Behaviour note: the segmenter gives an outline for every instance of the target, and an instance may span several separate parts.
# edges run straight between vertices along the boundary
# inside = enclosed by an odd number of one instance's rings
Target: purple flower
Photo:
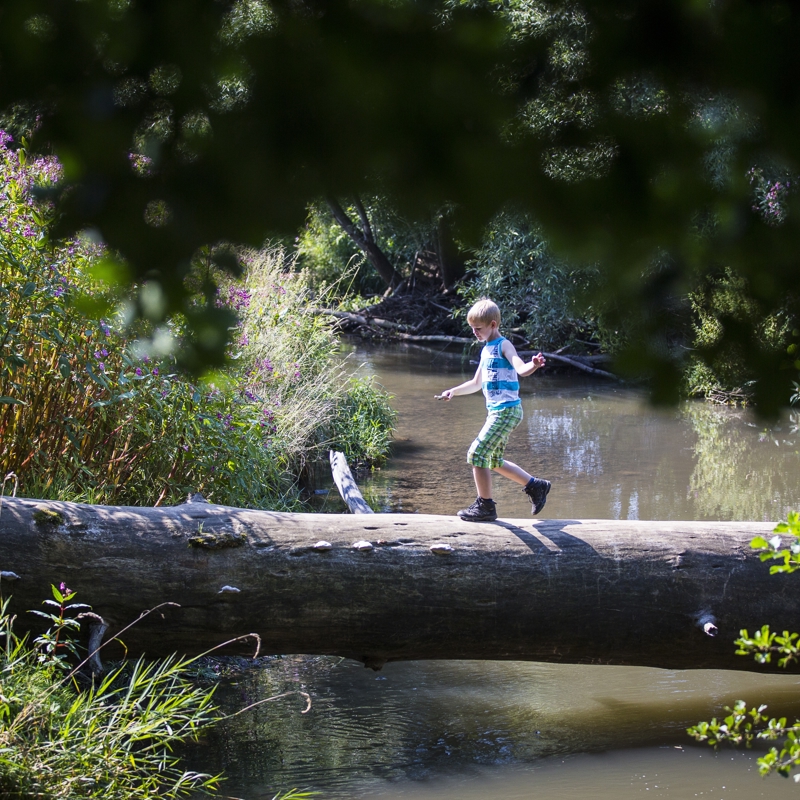
[[[101,362],[98,364],[98,368],[99,368],[101,372],[105,372],[105,366],[103,362]]]
[[[152,371],[152,373],[154,376],[158,376],[159,375],[159,371],[158,367],[154,367]]]
[[[142,376],[142,369],[138,367],[135,370],[135,374],[138,376]]]

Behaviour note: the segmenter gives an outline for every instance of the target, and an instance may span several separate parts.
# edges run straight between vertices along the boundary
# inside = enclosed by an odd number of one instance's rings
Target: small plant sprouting
[[[780,741],[781,747],[774,746],[758,760],[760,775],[766,775],[775,772],[788,778],[793,769],[800,765],[800,720],[789,723],[786,717],[770,718],[763,713],[768,706],[764,705],[748,709],[744,701],[739,700],[732,707],[725,707],[728,714],[725,718],[701,722],[687,729],[688,734],[699,741],[706,742],[716,748],[724,742],[751,747],[755,741]],[[740,630],[740,636],[735,642],[737,655],[752,655],[759,664],[770,663],[774,655],[780,656],[777,664],[783,668],[800,658],[799,634],[785,631],[781,634],[771,632],[767,624],[751,636],[746,629]],[[774,530],[775,536],[768,540],[759,536],[752,540],[751,547],[760,551],[761,561],[776,559],[783,562],[770,566],[770,573],[791,573],[800,568],[800,513],[789,512],[786,523],[779,523]],[[795,540],[785,547],[781,534],[789,534]],[[800,783],[800,773],[794,773],[794,780]]]
[[[34,642],[39,652],[39,663],[48,663],[63,669],[69,669],[68,659],[70,655],[79,657],[77,645],[70,633],[80,629],[79,616],[73,616],[74,612],[80,609],[91,609],[87,604],[69,602],[77,595],[62,582],[58,587],[51,585],[53,600],[47,599],[42,603],[55,611],[41,611],[33,610],[29,612],[46,619],[51,623],[47,631],[36,638]]]

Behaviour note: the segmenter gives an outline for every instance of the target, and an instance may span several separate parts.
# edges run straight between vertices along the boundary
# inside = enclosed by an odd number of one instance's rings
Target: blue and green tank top
[[[486,342],[481,352],[480,365],[482,388],[488,410],[492,411],[520,405],[518,374],[511,363],[502,355],[502,345],[506,338],[501,336],[489,342]]]

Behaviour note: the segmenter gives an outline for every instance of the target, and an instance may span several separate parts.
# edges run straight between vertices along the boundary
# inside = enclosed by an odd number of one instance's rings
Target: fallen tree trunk
[[[352,514],[373,514],[373,510],[364,499],[357,485],[343,453],[331,450],[329,456],[333,480],[338,489],[341,497]]]
[[[0,586],[23,624],[33,625],[37,618],[24,612],[41,606],[51,584],[64,581],[110,625],[109,635],[147,609],[168,601],[180,604],[147,617],[123,635],[129,654],[198,653],[236,635],[258,632],[265,652],[333,654],[356,658],[377,669],[388,659],[504,659],[689,668],[757,669],[752,659],[735,656],[732,642],[740,630],[768,623],[780,629],[800,630],[800,598],[794,576],[772,576],[748,546],[753,535],[770,535],[772,524],[755,522],[655,522],[591,520],[504,520],[476,525],[448,516],[389,514],[355,515],[293,514],[228,508],[196,501],[170,508],[109,507],[5,498],[0,517]]]

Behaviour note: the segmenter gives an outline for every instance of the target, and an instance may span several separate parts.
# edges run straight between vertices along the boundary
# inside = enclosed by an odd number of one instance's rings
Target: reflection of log
[[[364,499],[347,464],[344,454],[336,451],[329,451],[329,456],[333,478],[341,496],[352,514],[370,514],[374,512]]]
[[[421,658],[517,659],[582,663],[757,669],[752,659],[735,656],[732,641],[743,626],[751,630],[767,622],[779,629],[800,630],[800,599],[796,576],[772,576],[747,545],[754,535],[771,536],[771,523],[659,522],[580,520],[504,520],[486,524],[465,523],[455,517],[410,514],[326,515],[243,510],[196,502],[170,508],[119,508],[4,498],[0,526],[0,564],[3,595],[13,594],[12,606],[24,625],[37,623],[25,610],[39,607],[53,583],[65,582],[116,630],[144,610],[169,600],[181,605],[150,616],[123,635],[131,654],[195,653],[237,634],[260,633],[266,652],[336,654],[358,658],[375,667],[387,660]],[[359,540],[371,541],[373,548],[361,552],[352,546]],[[333,549],[314,548],[325,539]]]

